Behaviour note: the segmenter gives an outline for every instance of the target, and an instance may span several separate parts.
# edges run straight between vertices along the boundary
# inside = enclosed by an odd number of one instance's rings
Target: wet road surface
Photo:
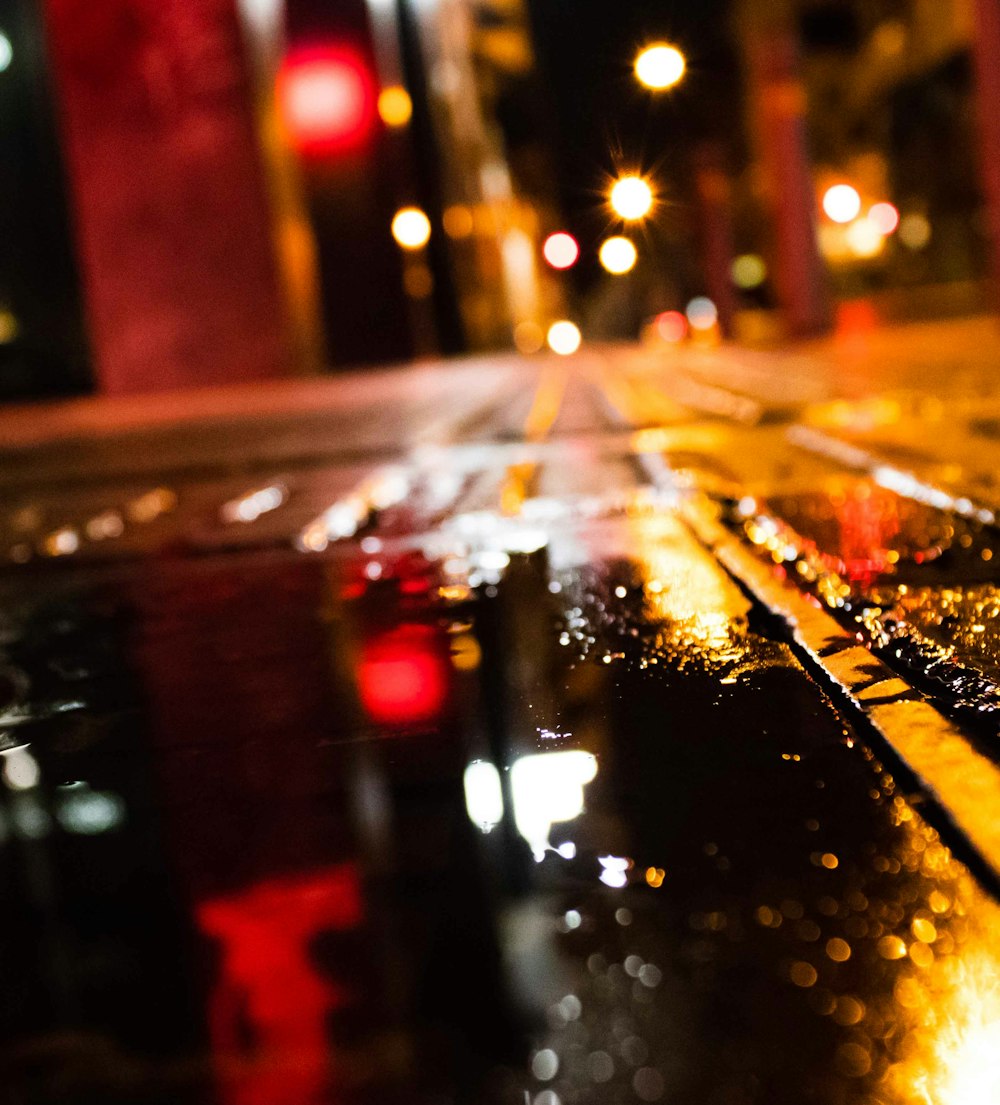
[[[997,888],[993,523],[988,506],[909,468],[909,483],[809,438],[834,401],[867,410],[871,395],[832,398],[819,370],[778,391],[763,369],[740,390],[708,375],[713,354],[606,350],[573,358],[451,368],[348,392],[340,408],[207,417],[195,426],[81,434],[13,452],[0,534],[0,732],[4,744],[0,876],[7,929],[0,950],[0,1095],[12,1102],[204,1102],[285,1105],[341,1101],[583,1103],[979,1105],[1000,1098],[1000,917]]]

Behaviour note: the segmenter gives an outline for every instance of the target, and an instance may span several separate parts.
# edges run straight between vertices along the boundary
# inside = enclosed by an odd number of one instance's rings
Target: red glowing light
[[[580,251],[577,243],[573,236],[566,232],[557,232],[548,236],[543,243],[543,255],[547,263],[553,268],[560,270],[568,269],[577,261]]]
[[[326,1019],[330,1011],[342,1007],[350,997],[344,988],[317,970],[311,958],[313,943],[322,932],[355,928],[362,920],[362,901],[357,869],[350,863],[313,872],[265,880],[234,895],[201,902],[196,914],[202,932],[220,941],[222,954],[218,977],[211,993],[208,1021],[224,1105],[318,1105],[329,1100],[330,1076]]]
[[[302,153],[315,155],[347,151],[361,146],[373,135],[376,105],[375,89],[369,68],[359,56],[338,46],[296,51],[285,57],[278,75],[277,98],[281,118],[292,145]]]
[[[888,202],[882,202],[874,205],[869,212],[868,217],[883,236],[888,236],[894,233],[899,226],[900,216],[898,209],[892,204]]]
[[[664,341],[671,343],[677,343],[683,341],[688,332],[688,323],[684,314],[679,311],[666,311],[656,317],[656,326],[657,332]]]
[[[430,627],[417,624],[405,624],[368,642],[363,646],[358,676],[360,698],[366,711],[373,720],[382,724],[417,724],[431,721],[440,714],[447,694],[447,667],[438,636]]]

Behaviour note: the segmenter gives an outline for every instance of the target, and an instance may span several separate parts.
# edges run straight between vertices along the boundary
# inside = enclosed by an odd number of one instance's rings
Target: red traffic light
[[[365,59],[350,49],[338,44],[296,49],[286,55],[279,71],[277,82],[277,100],[281,121],[292,146],[302,154],[317,156],[351,151],[363,146],[373,135],[376,122],[376,89],[370,68]]]

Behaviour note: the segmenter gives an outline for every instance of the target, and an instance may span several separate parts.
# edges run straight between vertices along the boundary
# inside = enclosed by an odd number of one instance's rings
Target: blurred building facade
[[[547,289],[539,272],[538,236],[552,191],[545,164],[543,122],[532,110],[533,56],[521,0],[438,0],[434,3],[376,0],[108,0],[96,14],[81,0],[10,0],[0,30],[0,135],[11,152],[0,180],[9,246],[0,268],[0,399],[96,390],[110,394],[267,379],[329,369],[509,345],[517,322],[542,316]],[[431,221],[427,243],[406,247],[393,240],[393,214],[416,207]]]
[[[981,75],[997,69],[999,42],[991,42],[982,15],[987,6],[968,0],[788,0],[784,3],[744,0],[738,7],[751,95],[755,147],[741,184],[743,244],[765,250],[781,264],[775,241],[759,227],[779,227],[797,205],[810,204],[800,220],[813,222],[827,294],[838,300],[873,299],[888,316],[980,310],[986,302],[983,280],[989,269],[989,172],[997,152],[987,143],[982,107],[990,100]],[[800,139],[779,149],[761,125],[761,99],[800,119]],[[862,204],[854,216],[840,223],[824,212],[823,197],[830,188],[846,184],[855,190]],[[752,56],[751,41],[773,54],[783,48],[793,59],[767,94],[768,77]],[[789,182],[806,163],[810,182],[808,199]],[[802,290],[783,291],[775,282],[774,295],[784,306]],[[786,187],[775,187],[772,163],[777,157]],[[976,78],[976,59],[985,49],[989,56]],[[874,224],[886,218],[887,234]]]

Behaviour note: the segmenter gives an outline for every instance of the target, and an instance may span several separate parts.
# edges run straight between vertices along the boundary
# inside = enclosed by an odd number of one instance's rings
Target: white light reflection
[[[353,537],[369,519],[373,512],[384,510],[399,503],[409,492],[411,485],[409,477],[404,469],[396,467],[381,470],[358,486],[354,491],[334,503],[300,532],[295,543],[300,552],[323,552],[332,541]]]
[[[61,800],[56,811],[56,817],[63,829],[69,832],[81,835],[98,835],[118,827],[125,820],[125,803],[121,797],[111,792],[91,790],[84,782],[65,788],[68,792]]]
[[[16,791],[24,791],[34,789],[40,783],[40,768],[38,763],[27,747],[23,746],[11,749],[0,753],[3,758],[3,780],[10,789]]]
[[[553,823],[572,821],[584,811],[584,787],[595,778],[598,770],[597,759],[590,753],[578,750],[566,750],[525,756],[516,760],[510,770],[515,822],[519,832],[531,847],[535,859],[540,862],[549,848],[549,835]]]
[[[602,868],[599,878],[604,884],[614,888],[622,888],[627,884],[628,878],[627,872],[631,862],[626,858],[612,856],[599,857],[599,862]]]
[[[466,806],[470,820],[485,833],[489,833],[503,818],[504,807],[500,777],[496,767],[488,761],[475,761],[467,766],[464,775],[464,787]]]
[[[261,515],[277,509],[287,500],[287,492],[284,487],[274,484],[259,488],[243,496],[225,503],[221,508],[220,513],[223,521],[228,524],[242,523],[246,524],[256,521]]]

